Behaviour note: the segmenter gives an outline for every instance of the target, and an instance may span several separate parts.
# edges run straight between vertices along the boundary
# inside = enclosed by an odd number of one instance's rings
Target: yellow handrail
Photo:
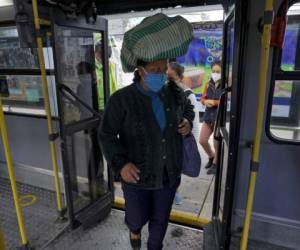
[[[0,97],[0,125],[2,140],[4,148],[7,165],[12,191],[14,201],[19,229],[20,232],[22,245],[24,246],[28,245],[28,241],[25,228],[23,216],[17,188],[15,175],[13,165],[11,154],[10,147],[7,134],[7,129],[3,111],[2,99]]]
[[[209,220],[204,218],[198,217],[192,214],[193,213],[184,212],[176,210],[172,210],[172,211],[170,215],[170,221],[179,223],[196,227],[201,229],[210,222]],[[124,198],[119,197],[115,197],[115,198],[113,206],[118,209],[124,209],[125,207],[125,202]]]
[[[39,16],[37,0],[32,0],[33,11],[34,17],[35,28],[37,32],[37,45],[39,62],[43,86],[43,91],[45,111],[46,111],[48,131],[49,135],[53,135],[53,131],[52,118],[49,98],[49,94],[47,78],[44,56],[42,38],[39,33],[40,31],[40,23],[45,24],[45,20],[39,19]],[[56,195],[56,199],[58,212],[62,215],[63,210],[62,201],[61,189],[59,175],[59,171],[57,157],[56,145],[54,140],[49,140],[53,167]]]
[[[43,26],[51,26],[51,21],[43,19],[39,19],[39,24]]]
[[[240,247],[241,250],[245,250],[247,249],[249,234],[251,218],[255,193],[255,189],[258,169],[259,165],[260,149],[262,132],[263,128],[263,122],[265,106],[265,99],[267,82],[268,74],[269,54],[271,34],[271,29],[273,13],[273,0],[265,0],[265,20],[263,28],[262,43],[261,49],[260,64],[259,80],[258,99],[258,104],[256,118],[256,127],[255,134],[254,143],[252,151],[251,164],[251,168],[249,184],[248,190],[246,210],[244,221],[244,225],[242,235]]]

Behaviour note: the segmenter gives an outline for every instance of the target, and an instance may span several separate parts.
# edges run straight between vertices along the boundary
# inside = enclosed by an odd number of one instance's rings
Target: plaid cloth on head
[[[169,17],[164,14],[160,13],[146,18],[138,25],[125,33],[121,53],[121,59],[124,72],[132,72],[136,69],[138,60],[146,62],[153,62],[159,60],[174,58],[184,55],[187,52],[189,45],[193,38],[193,29],[191,24],[187,20],[180,16],[173,17]]]

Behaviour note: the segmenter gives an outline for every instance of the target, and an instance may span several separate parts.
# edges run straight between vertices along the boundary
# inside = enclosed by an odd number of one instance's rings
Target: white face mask
[[[212,73],[211,76],[212,79],[215,83],[221,79],[221,74],[219,73]]]

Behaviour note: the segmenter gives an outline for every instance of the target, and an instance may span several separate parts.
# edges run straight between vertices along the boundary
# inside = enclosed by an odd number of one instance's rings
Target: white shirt
[[[185,91],[183,92],[189,91],[193,93],[189,94],[188,98],[193,106],[194,106],[193,110],[195,114],[195,119],[194,117],[193,123],[192,134],[193,134],[196,141],[198,143],[200,135],[200,109],[199,104],[197,101],[196,96],[193,92],[191,88],[188,87],[181,82],[177,82],[177,85]]]
[[[193,93],[191,93],[188,97],[188,99],[192,102],[190,103],[194,106],[193,110],[195,114],[195,119],[194,117],[192,133],[193,134],[196,141],[198,142],[200,135],[200,116],[199,112],[200,112],[198,103],[196,97],[197,96]],[[193,91],[189,88],[185,88],[184,91]]]

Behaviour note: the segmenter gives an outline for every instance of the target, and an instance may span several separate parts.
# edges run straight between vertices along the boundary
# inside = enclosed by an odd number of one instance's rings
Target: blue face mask
[[[167,80],[167,75],[163,73],[147,73],[145,78],[144,81],[145,85],[152,91],[154,92],[158,92],[164,85]]]

